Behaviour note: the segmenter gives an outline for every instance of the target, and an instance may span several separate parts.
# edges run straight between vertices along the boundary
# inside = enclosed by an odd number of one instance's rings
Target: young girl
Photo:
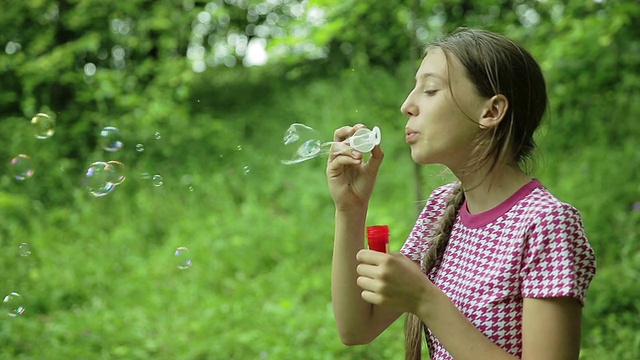
[[[413,161],[419,164],[445,164],[459,180],[433,190],[400,253],[387,254],[363,249],[364,230],[368,204],[383,157],[381,147],[376,147],[367,161],[343,142],[363,125],[341,127],[335,131],[333,148],[326,170],[330,191],[335,204],[335,233],[332,276],[332,299],[337,327],[342,341],[348,345],[369,343],[402,314],[407,313],[407,359],[420,359],[421,335],[425,332],[431,359],[578,359],[581,335],[581,311],[588,286],[595,272],[595,257],[586,239],[578,210],[555,198],[539,181],[528,174],[525,165],[535,147],[533,136],[548,105],[545,84],[539,65],[526,50],[505,37],[483,30],[461,29],[430,45],[416,75],[416,84],[400,109],[407,118],[406,137]]]

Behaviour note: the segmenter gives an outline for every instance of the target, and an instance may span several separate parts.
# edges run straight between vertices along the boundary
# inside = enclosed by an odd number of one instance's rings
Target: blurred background
[[[306,124],[319,142],[331,141],[334,128],[358,122],[381,128],[385,158],[366,222],[391,226],[391,249],[397,252],[412,227],[419,207],[432,189],[452,179],[438,167],[415,168],[404,142],[405,119],[398,108],[412,87],[423,44],[462,25],[493,30],[520,42],[537,57],[546,75],[551,105],[539,139],[536,175],[558,197],[580,209],[599,267],[585,305],[581,359],[639,359],[640,351],[640,7],[635,0],[369,0],[215,0],[211,1],[145,0],[111,1],[93,0],[3,0],[0,16],[0,295],[0,359],[400,359],[403,351],[402,320],[368,346],[346,347],[340,343],[334,325],[329,293],[334,209],[324,179],[325,154],[290,166],[281,164],[293,155],[282,140],[291,124]]]

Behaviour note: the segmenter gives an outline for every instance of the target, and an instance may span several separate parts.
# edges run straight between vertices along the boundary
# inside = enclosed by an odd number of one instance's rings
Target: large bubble
[[[332,142],[323,143],[320,139],[319,133],[314,129],[306,125],[295,123],[290,126],[285,133],[283,140],[283,144],[284,148],[283,153],[285,158],[281,159],[281,162],[286,165],[290,165],[299,163],[329,152],[331,147]]]
[[[95,197],[101,197],[106,195],[113,191],[116,185],[113,183],[114,175],[111,166],[106,162],[93,162],[88,168],[85,173],[85,176],[83,180],[84,186],[88,189],[89,193]]]

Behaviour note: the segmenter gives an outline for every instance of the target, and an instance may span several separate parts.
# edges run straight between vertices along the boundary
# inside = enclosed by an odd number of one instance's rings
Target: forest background
[[[537,57],[545,73],[551,102],[546,122],[538,136],[540,147],[536,174],[556,196],[578,207],[598,259],[598,270],[585,305],[581,359],[640,359],[640,55],[640,6],[633,0],[397,0],[269,0],[181,1],[23,0],[2,2],[0,29],[0,299],[4,299],[0,322],[0,359],[399,359],[403,350],[402,320],[368,346],[344,347],[336,335],[330,301],[333,206],[325,184],[323,155],[289,167],[280,162],[289,155],[282,139],[290,124],[301,123],[314,128],[322,141],[330,141],[335,127],[359,122],[381,128],[386,156],[366,222],[391,226],[391,250],[398,250],[415,221],[417,208],[433,188],[451,179],[437,167],[415,168],[403,140],[404,117],[398,108],[412,86],[423,43],[460,26],[478,27],[500,32],[523,44]],[[91,196],[84,181],[91,162],[118,161],[125,165],[126,179],[105,196]],[[31,119],[40,112],[55,119],[54,135],[35,138]],[[101,132],[108,125],[119,129],[123,146],[119,151],[104,151]],[[34,173],[21,181],[15,178],[18,165]],[[11,163],[20,153],[30,157],[26,165]],[[188,248],[188,254],[175,255],[178,247]]]

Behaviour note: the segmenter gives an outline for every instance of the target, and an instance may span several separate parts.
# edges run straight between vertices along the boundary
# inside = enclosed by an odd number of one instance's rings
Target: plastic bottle
[[[368,249],[386,253],[390,252],[389,251],[389,227],[386,225],[377,225],[373,226],[368,226],[366,230],[368,245]]]

